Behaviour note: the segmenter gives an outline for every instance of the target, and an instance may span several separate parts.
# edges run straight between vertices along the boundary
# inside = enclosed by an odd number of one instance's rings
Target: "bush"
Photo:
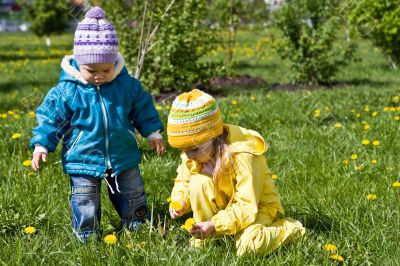
[[[334,15],[330,0],[291,0],[286,3],[277,14],[277,26],[282,31],[283,39],[277,42],[278,53],[285,59],[289,59],[291,72],[291,81],[300,84],[322,84],[330,82],[335,73],[351,59],[356,45],[348,41],[339,40],[337,36],[340,25],[340,18]]]
[[[377,47],[381,48],[388,57],[389,60],[392,64],[393,68],[397,68],[396,66],[400,61],[400,18],[399,14],[400,10],[400,2],[397,0],[361,0],[355,2],[350,11],[347,17],[353,29],[359,33],[364,37],[369,38],[374,42]]]
[[[140,78],[149,90],[164,92],[168,91],[189,89],[193,85],[209,78],[215,74],[217,66],[203,61],[203,56],[213,49],[215,44],[214,34],[207,27],[206,23],[203,19],[207,10],[206,6],[207,2],[203,0],[196,0],[176,1],[166,16],[162,20],[162,15],[170,1],[164,0],[149,4],[144,31],[145,36],[157,23],[161,23],[150,45],[155,44],[151,50],[146,55],[143,69]],[[107,12],[107,18],[116,26],[119,38],[120,48],[126,58],[127,66],[131,73],[135,73],[138,62],[138,55],[140,44],[141,26],[145,1],[136,1],[132,3],[128,1],[118,0],[111,3],[105,0],[103,6]]]

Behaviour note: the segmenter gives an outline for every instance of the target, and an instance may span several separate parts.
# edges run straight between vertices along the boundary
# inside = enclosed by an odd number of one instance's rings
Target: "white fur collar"
[[[68,55],[70,56],[64,56],[64,57],[61,63],[61,66],[64,71],[70,75],[84,84],[88,84],[88,80],[87,82],[82,76],[81,72],[73,66],[70,64],[70,60],[76,58],[72,55]],[[114,75],[112,79],[113,80],[115,79],[117,75],[121,72],[125,64],[125,62],[123,56],[119,53],[118,53],[116,61],[117,62],[115,68]]]

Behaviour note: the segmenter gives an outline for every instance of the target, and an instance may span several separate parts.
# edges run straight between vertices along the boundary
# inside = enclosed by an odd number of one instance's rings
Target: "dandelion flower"
[[[26,160],[24,161],[23,161],[22,165],[23,163],[23,166],[27,167],[31,166],[31,160]]]
[[[379,113],[375,111],[373,112],[372,112],[371,116],[374,117],[376,117],[378,114]]]
[[[159,111],[162,110],[162,106],[158,105],[157,104],[155,108],[157,108],[155,109]]]
[[[364,145],[369,145],[370,141],[366,139],[365,139],[363,140],[362,140],[361,144]]]
[[[378,140],[374,140],[373,142],[372,140],[372,145],[377,146],[381,145],[380,144],[380,141]]]
[[[344,262],[344,258],[341,256],[337,254],[332,254],[334,255],[330,255],[329,258],[337,261]]]
[[[169,206],[176,211],[181,209],[182,208],[182,204],[180,202],[176,201],[171,201]]]
[[[362,169],[361,165],[356,165],[355,168],[356,171],[361,171]]]
[[[172,198],[171,200],[171,197],[169,197],[165,200],[168,202],[171,202]]]
[[[18,120],[19,119],[22,117],[18,114],[16,114],[15,113],[14,118]]]
[[[7,113],[10,115],[15,115],[15,112],[13,111],[8,111]]]
[[[356,160],[358,157],[358,155],[356,154],[352,154],[351,157],[352,160]]]
[[[367,197],[368,200],[376,200],[377,199],[377,195],[375,194],[368,194]]]
[[[396,109],[395,107],[391,107],[390,106],[389,111],[393,112],[397,110]]]
[[[167,110],[170,110],[171,109],[171,105],[167,105],[165,106]]]
[[[270,177],[274,180],[277,180],[278,178],[278,176],[274,174]]]
[[[362,110],[365,112],[369,112],[370,111],[368,107],[366,107]]]
[[[105,243],[110,244],[116,244],[118,240],[116,236],[114,234],[110,234],[106,236],[105,236],[103,240]]]
[[[314,117],[320,117],[321,110],[319,109],[315,109],[314,112]]]
[[[389,111],[389,107],[384,107],[383,110],[385,112]]]
[[[372,161],[371,159],[371,164],[376,164],[377,162],[376,158],[375,160],[374,158]]]
[[[395,181],[397,182],[392,183],[392,187],[400,187],[400,182],[399,181]]]
[[[29,235],[34,234],[37,230],[35,227],[31,226],[24,228],[24,233]]]
[[[366,131],[370,129],[370,125],[366,124],[367,125],[363,125],[365,126],[363,127],[365,131]]]
[[[399,121],[400,120],[400,116],[394,116],[394,120]]]
[[[346,159],[342,161],[343,165],[348,165],[349,164],[349,160]]]
[[[338,250],[337,249],[337,247],[335,245],[331,244],[327,244],[323,246],[323,250],[330,252]]]
[[[235,100],[232,100],[231,103],[233,105],[237,105],[239,103]]]
[[[194,223],[195,225],[195,220],[192,218],[190,218],[186,220],[184,225],[183,225],[180,227],[189,231],[190,230],[192,230]]]
[[[35,116],[35,112],[31,111],[27,114],[33,118],[35,118],[36,114]]]
[[[340,123],[335,123],[334,127],[337,128],[341,128],[342,126],[342,124]]]
[[[21,137],[21,133],[14,133],[11,138],[14,139],[19,139]]]
[[[356,110],[355,109],[351,109],[352,114],[353,113],[356,113]]]
[[[251,96],[250,99],[250,100],[255,101],[256,99],[256,97],[255,96]]]
[[[400,96],[394,96],[393,99],[394,102],[398,102],[400,100]]]
[[[361,114],[357,113],[356,116],[356,118],[360,118],[361,116]]]
[[[6,119],[8,115],[6,113],[2,113],[4,114],[1,114],[1,118]]]

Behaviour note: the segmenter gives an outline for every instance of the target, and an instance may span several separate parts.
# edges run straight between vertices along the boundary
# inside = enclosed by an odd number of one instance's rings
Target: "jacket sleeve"
[[[219,234],[224,234],[233,235],[247,227],[255,221],[259,212],[259,204],[262,196],[264,196],[265,187],[265,164],[262,165],[261,158],[256,158],[254,155],[246,153],[240,153],[235,156],[236,166],[236,180],[236,184],[234,186],[234,193],[230,203],[225,209],[220,211],[211,219],[214,224],[216,232]],[[271,199],[274,201],[277,199]],[[277,200],[279,201],[279,196]]]
[[[147,137],[152,133],[158,130],[163,131],[163,125],[160,119],[158,111],[155,109],[151,95],[143,90],[141,83],[137,79],[132,78],[132,82],[135,89],[135,94],[133,102],[132,110],[129,115],[129,116],[132,121],[135,128],[139,131],[142,136]]]
[[[186,165],[185,160],[184,159],[177,169],[177,177],[176,177],[174,182],[174,186],[171,193],[171,200],[173,201],[184,200],[186,203],[186,208],[185,213],[191,212],[191,208],[189,194],[189,188],[190,172]]]
[[[53,87],[47,94],[44,99],[42,103],[36,110],[36,116],[38,124],[32,131],[33,137],[31,140],[30,145],[33,150],[35,148],[35,144],[39,144],[45,148],[50,152],[54,151],[63,135],[69,127],[69,122],[67,118],[67,106],[65,96],[60,92],[58,87]]]

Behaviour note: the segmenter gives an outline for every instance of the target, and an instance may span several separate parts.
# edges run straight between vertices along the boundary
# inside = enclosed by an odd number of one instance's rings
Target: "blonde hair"
[[[226,138],[228,134],[224,131],[223,133],[214,139],[214,152],[215,164],[212,176],[216,194],[220,185],[221,180],[225,175],[229,174],[234,171],[232,154],[230,151]]]

